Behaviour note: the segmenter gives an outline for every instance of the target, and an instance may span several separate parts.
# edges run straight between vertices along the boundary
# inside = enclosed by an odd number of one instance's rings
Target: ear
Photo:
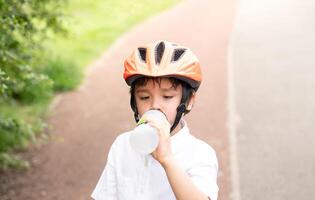
[[[192,108],[195,102],[196,94],[195,92],[194,92],[191,97],[186,108],[186,110],[189,110],[189,112]]]

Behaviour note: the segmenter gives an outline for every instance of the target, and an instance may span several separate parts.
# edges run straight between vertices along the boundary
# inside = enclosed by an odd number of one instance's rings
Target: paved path
[[[52,127],[51,134],[54,140],[39,151],[35,151],[33,158],[35,164],[32,170],[14,177],[14,181],[7,182],[5,187],[7,196],[0,199],[30,199],[34,200],[41,199],[74,199],[78,200],[89,199],[90,194],[96,183],[104,166],[108,150],[115,137],[121,132],[132,129],[134,125],[133,117],[129,104],[128,88],[122,79],[123,61],[135,46],[155,40],[164,39],[177,42],[190,47],[199,57],[203,67],[204,79],[199,94],[197,102],[193,110],[188,116],[188,123],[193,134],[203,139],[215,148],[218,155],[220,167],[219,181],[220,187],[220,200],[227,200],[230,190],[227,124],[227,95],[226,58],[229,34],[232,26],[235,2],[231,0],[190,0],[179,4],[179,5],[148,20],[121,37],[100,59],[95,62],[89,70],[85,81],[80,88],[76,91],[62,95],[60,99],[54,108],[52,116],[48,120]]]
[[[237,136],[239,153],[240,185],[240,196],[242,200],[283,200],[290,199],[311,200],[315,199],[314,185],[315,175],[315,139],[314,135],[315,109],[315,22],[315,1],[281,0],[276,1],[268,0],[262,1],[240,0],[239,18],[234,35],[233,55],[235,88],[236,110],[239,117],[239,124],[237,130]]]

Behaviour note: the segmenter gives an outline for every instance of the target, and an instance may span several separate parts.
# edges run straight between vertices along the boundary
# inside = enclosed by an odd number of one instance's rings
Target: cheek
[[[177,112],[177,108],[179,104],[179,102],[175,102],[174,104],[168,105],[165,109],[165,114],[167,115],[168,119],[171,124],[175,121],[175,119]]]
[[[166,109],[167,111],[167,116],[169,120],[170,123],[172,123],[176,120],[175,119],[177,112],[177,108],[179,105],[181,100],[181,96],[178,96],[178,97],[173,100],[173,101],[168,104]]]
[[[151,105],[150,107],[151,104],[148,102],[142,101],[138,101],[136,102],[138,114],[140,115],[140,117],[147,111],[151,109]]]
[[[143,115],[143,113],[150,109],[150,108],[149,104],[144,103],[140,101],[138,104],[138,102],[136,103],[137,107],[138,114],[141,116]]]

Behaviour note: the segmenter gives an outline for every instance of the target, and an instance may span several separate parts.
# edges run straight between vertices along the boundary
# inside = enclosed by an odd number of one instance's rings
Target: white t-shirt
[[[107,163],[97,184],[91,196],[96,200],[176,200],[175,196],[169,183],[164,168],[150,155],[141,155],[133,150],[129,142],[129,137],[132,132],[125,132],[117,137],[110,149],[107,160]],[[217,185],[218,164],[216,154],[212,147],[206,143],[196,138],[189,133],[189,130],[185,122],[184,126],[181,130],[171,137],[171,148],[176,160],[197,187],[204,193],[213,200],[217,200],[218,192],[219,189]]]

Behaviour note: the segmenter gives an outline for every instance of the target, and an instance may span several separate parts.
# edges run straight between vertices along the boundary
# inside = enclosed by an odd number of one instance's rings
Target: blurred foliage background
[[[19,157],[17,152],[28,147],[30,143],[36,143],[47,140],[47,136],[43,133],[46,127],[44,120],[50,103],[56,93],[72,90],[79,85],[84,76],[84,69],[92,60],[97,58],[118,36],[134,25],[150,16],[175,4],[180,0],[166,0],[162,1],[150,0],[95,0],[91,1],[85,0],[0,0],[0,131],[0,169],[4,170],[12,168],[23,168],[28,167],[28,162]]]

